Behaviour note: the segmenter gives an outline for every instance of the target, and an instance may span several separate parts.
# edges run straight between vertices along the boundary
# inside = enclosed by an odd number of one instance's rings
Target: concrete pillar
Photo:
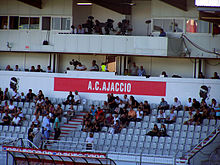
[[[124,75],[125,61],[125,56],[121,56],[121,75]]]

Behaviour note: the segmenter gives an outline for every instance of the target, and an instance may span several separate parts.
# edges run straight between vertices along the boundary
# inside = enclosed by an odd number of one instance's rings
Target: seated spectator
[[[93,137],[93,133],[89,133],[89,135],[86,139],[86,144],[87,142],[86,146],[86,150],[92,150],[93,148],[94,138]]]
[[[163,77],[168,77],[168,76],[164,70],[161,74]]]
[[[29,102],[33,102],[33,101],[36,96],[33,92],[32,94],[32,89],[29,89],[29,91],[26,96],[26,101]]]
[[[99,123],[95,120],[92,124],[93,126],[91,132],[100,132],[101,131],[101,127]],[[96,111],[96,113],[97,113],[97,112]]]
[[[67,97],[66,101],[62,103],[65,105],[73,105],[74,101],[74,94],[73,96],[72,91],[70,91],[68,96]]]
[[[94,105],[91,105],[90,113],[91,113],[94,118],[95,114],[95,113],[97,110]]]
[[[18,89],[15,89],[12,94],[12,100],[15,101],[20,102],[21,101],[21,97],[18,91],[16,90]]]
[[[138,122],[142,121],[143,116],[143,112],[142,112],[140,107],[139,106],[137,113],[135,114],[137,114],[136,117],[137,115],[136,120]]]
[[[205,77],[202,72],[199,72],[198,78],[202,79],[206,78]]]
[[[120,109],[123,108],[121,109],[125,108],[125,105],[123,101],[121,99],[119,105],[118,103],[118,108]]]
[[[213,79],[220,79],[217,72],[214,72],[214,76],[210,78]]]
[[[216,100],[213,98],[211,101],[210,107],[216,109],[214,108],[218,108],[218,104]]]
[[[33,130],[34,132],[34,127],[35,127],[33,123],[30,128],[28,130],[28,139],[29,141],[33,142],[33,140],[35,136]],[[30,145],[30,147],[31,147],[31,146]]]
[[[204,108],[208,108],[208,106],[205,100],[206,99],[202,99],[200,105],[200,109]]]
[[[119,115],[117,114],[115,114],[113,118],[113,124],[115,125],[117,120],[119,120]]]
[[[131,121],[136,121],[137,115],[136,110],[135,112],[131,106],[130,107],[130,111],[128,113],[128,120]]]
[[[11,117],[9,116],[7,111],[6,111],[4,116],[2,120],[3,121],[2,125],[10,125],[11,123]]]
[[[35,127],[39,127],[40,126],[39,115],[35,115],[35,116],[32,121],[32,123],[34,126]]]
[[[157,117],[157,122],[160,123],[162,122],[163,124],[165,122],[166,118],[165,112],[161,109],[159,112],[158,116]]]
[[[15,107],[13,103],[13,101],[14,100],[10,99],[8,107],[8,108],[11,112]]]
[[[181,110],[182,108],[181,102],[179,101],[177,97],[175,97],[174,100],[173,106],[175,109],[176,110]]]
[[[192,108],[195,109],[199,109],[200,108],[200,104],[195,98],[193,99]]]
[[[76,68],[75,70],[80,71],[84,71],[88,69],[83,65],[80,63],[79,63]]]
[[[149,105],[148,101],[144,101],[143,110],[143,115],[145,116],[150,114],[151,112],[150,107],[150,103]]]
[[[135,100],[133,96],[130,96],[129,105],[133,108],[137,108],[139,106],[139,102],[138,104],[137,100]]]
[[[189,111],[189,108],[191,108],[193,103],[192,104],[192,99],[190,98],[188,98],[188,100],[186,104],[186,106],[184,106],[184,110],[187,111]]]
[[[121,128],[126,128],[129,124],[128,115],[128,111],[124,108],[122,109],[123,113],[121,113],[120,118],[120,124]]]
[[[120,103],[120,98],[117,96],[116,95],[115,100],[115,101],[117,108]]]
[[[52,73],[51,66],[47,66],[47,71],[45,72],[49,73]]]
[[[92,116],[90,112],[87,112],[86,115],[83,116],[83,118],[82,129],[84,129],[87,122],[90,121],[91,123],[92,117]]]
[[[153,129],[146,134],[147,135],[154,136],[158,136],[159,134],[159,129],[157,125],[158,124],[154,124],[154,125]]]
[[[1,88],[0,89],[0,102],[4,100],[3,99],[4,94]]]
[[[92,68],[91,66],[90,71],[99,71],[99,67],[96,63],[96,60],[93,60],[92,63]]]
[[[219,120],[220,118],[220,105],[219,103],[218,108],[215,108],[216,115],[216,119]]]
[[[166,34],[162,28],[161,27],[159,37],[166,37]]]
[[[174,113],[174,109],[171,109],[170,112],[169,116],[167,117],[165,123],[171,124],[176,122],[176,114]]]
[[[10,95],[8,89],[9,88],[5,88],[4,95],[3,96],[3,100],[9,100],[10,99]]]
[[[110,112],[109,115],[106,119],[105,117],[104,125],[107,127],[109,127],[113,124],[113,120],[114,118]]]
[[[21,71],[21,70],[18,65],[15,65],[15,67],[14,71]]]
[[[87,121],[85,121],[85,126],[84,124],[83,131],[86,132],[92,132],[93,130],[93,125],[91,121],[89,120]]]
[[[72,118],[73,117],[75,116],[75,111],[73,107],[73,105],[71,105],[67,111],[67,116],[66,114],[67,122],[68,123]]]
[[[107,101],[104,101],[104,103],[102,107],[102,108],[106,114],[107,113],[108,113],[110,109]]]
[[[18,107],[18,114],[17,112],[18,116],[19,118],[20,116],[21,121],[27,120],[26,119],[24,116],[24,115],[22,111],[22,108],[20,107]]]
[[[140,69],[138,69],[138,76],[146,76],[146,72],[144,68],[142,67],[144,66],[140,66]]]
[[[113,134],[115,134],[120,133],[121,129],[120,125],[119,120],[116,120],[116,122],[113,127]]]
[[[209,112],[208,108],[204,108],[200,110],[202,111],[201,117],[202,115],[201,120],[201,121],[205,119],[208,119],[209,117]]]
[[[63,109],[61,108],[61,104],[58,104],[56,110],[55,108],[54,115],[56,116],[60,116],[60,118],[63,113]],[[61,118],[58,120],[61,121]]]
[[[127,107],[129,103],[129,99],[128,99],[126,94],[125,94],[122,100],[125,105],[125,107]]]
[[[169,103],[168,105],[167,100],[166,102],[164,98],[161,98],[161,101],[158,107],[158,110],[165,110],[169,109]]]
[[[39,90],[38,94],[36,99],[43,99],[44,101],[44,95],[42,91],[43,90]]]
[[[36,73],[37,72],[44,72],[42,68],[41,70],[41,65],[37,65]]]
[[[211,108],[211,112],[209,114],[208,119],[216,119],[216,113],[214,109],[215,108]]]
[[[42,133],[46,139],[49,139],[49,135],[52,129],[51,126],[50,121],[50,117],[51,116],[48,115],[44,116],[42,123]]]
[[[74,101],[73,105],[74,104],[75,105],[81,104],[81,99],[79,95],[77,90],[75,90]]]
[[[13,69],[9,66],[11,65],[7,65],[5,70],[8,71],[13,71]]]
[[[202,115],[201,115],[199,110],[197,108],[196,112],[193,117],[193,121],[194,121],[196,125],[200,125],[202,122]]]
[[[169,136],[167,133],[166,127],[165,124],[161,124],[161,128],[160,128],[158,136],[163,136],[161,137]]]
[[[30,72],[36,72],[35,67],[33,66],[31,66]]]
[[[13,119],[12,120],[12,124],[13,126],[17,126],[21,124],[20,123],[21,120],[17,113],[16,113]]]
[[[77,34],[77,28],[73,25],[71,25],[71,34]]]
[[[112,92],[111,94],[109,94],[107,95],[108,99],[108,102],[111,113],[112,111],[112,114],[117,106],[117,104],[115,102],[115,98]]]
[[[188,113],[188,120],[184,122],[184,125],[191,125],[193,122],[193,115],[192,110],[189,110]]]
[[[82,29],[82,25],[78,25],[77,32],[77,34],[85,34],[85,32],[83,28]]]
[[[50,106],[48,105],[52,104],[50,100],[49,101],[48,97],[45,97],[45,101],[44,102],[46,106]]]
[[[42,107],[44,104],[44,102],[43,97],[41,97],[37,100],[36,105],[39,105],[39,103]]]
[[[137,67],[135,62],[133,62],[132,67],[131,65],[130,72],[131,76],[137,76],[138,72],[138,67]]]

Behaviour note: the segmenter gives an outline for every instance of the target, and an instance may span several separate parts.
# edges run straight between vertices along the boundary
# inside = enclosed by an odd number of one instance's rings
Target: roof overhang
[[[168,4],[173,6],[182,10],[187,11],[187,0],[160,0]]]
[[[37,8],[42,9],[42,0],[17,0],[19,1],[32,6]]]

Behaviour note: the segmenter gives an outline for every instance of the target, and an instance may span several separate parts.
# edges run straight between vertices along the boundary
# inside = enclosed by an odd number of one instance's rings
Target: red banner
[[[140,95],[159,96],[166,96],[166,82],[150,81],[144,81],[124,80],[120,80],[100,79],[94,79],[74,78],[61,78],[55,77],[54,80],[54,91],[74,91],[76,90],[80,92],[95,93],[104,93],[125,94]]]

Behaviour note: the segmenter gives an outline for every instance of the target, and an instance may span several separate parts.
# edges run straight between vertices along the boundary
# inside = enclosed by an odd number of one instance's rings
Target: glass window
[[[30,27],[29,25],[30,29],[39,29],[39,17],[30,17]]]
[[[19,29],[29,29],[29,17],[20,17]]]
[[[210,24],[211,23],[200,20],[188,19],[186,22],[186,32],[193,33],[210,33]]]
[[[42,30],[51,30],[51,17],[42,17]]]
[[[9,29],[18,29],[18,27],[19,17],[17,16],[10,16],[9,19]]]
[[[56,17],[52,18],[52,29],[55,30],[61,30],[61,18],[54,18]]]
[[[153,30],[155,31],[159,31],[161,28],[164,29],[165,32],[183,32],[183,26],[184,22],[183,19],[153,19]]]
[[[61,18],[61,30],[70,30],[70,18]]]
[[[7,29],[8,27],[8,16],[0,16],[0,29]]]

